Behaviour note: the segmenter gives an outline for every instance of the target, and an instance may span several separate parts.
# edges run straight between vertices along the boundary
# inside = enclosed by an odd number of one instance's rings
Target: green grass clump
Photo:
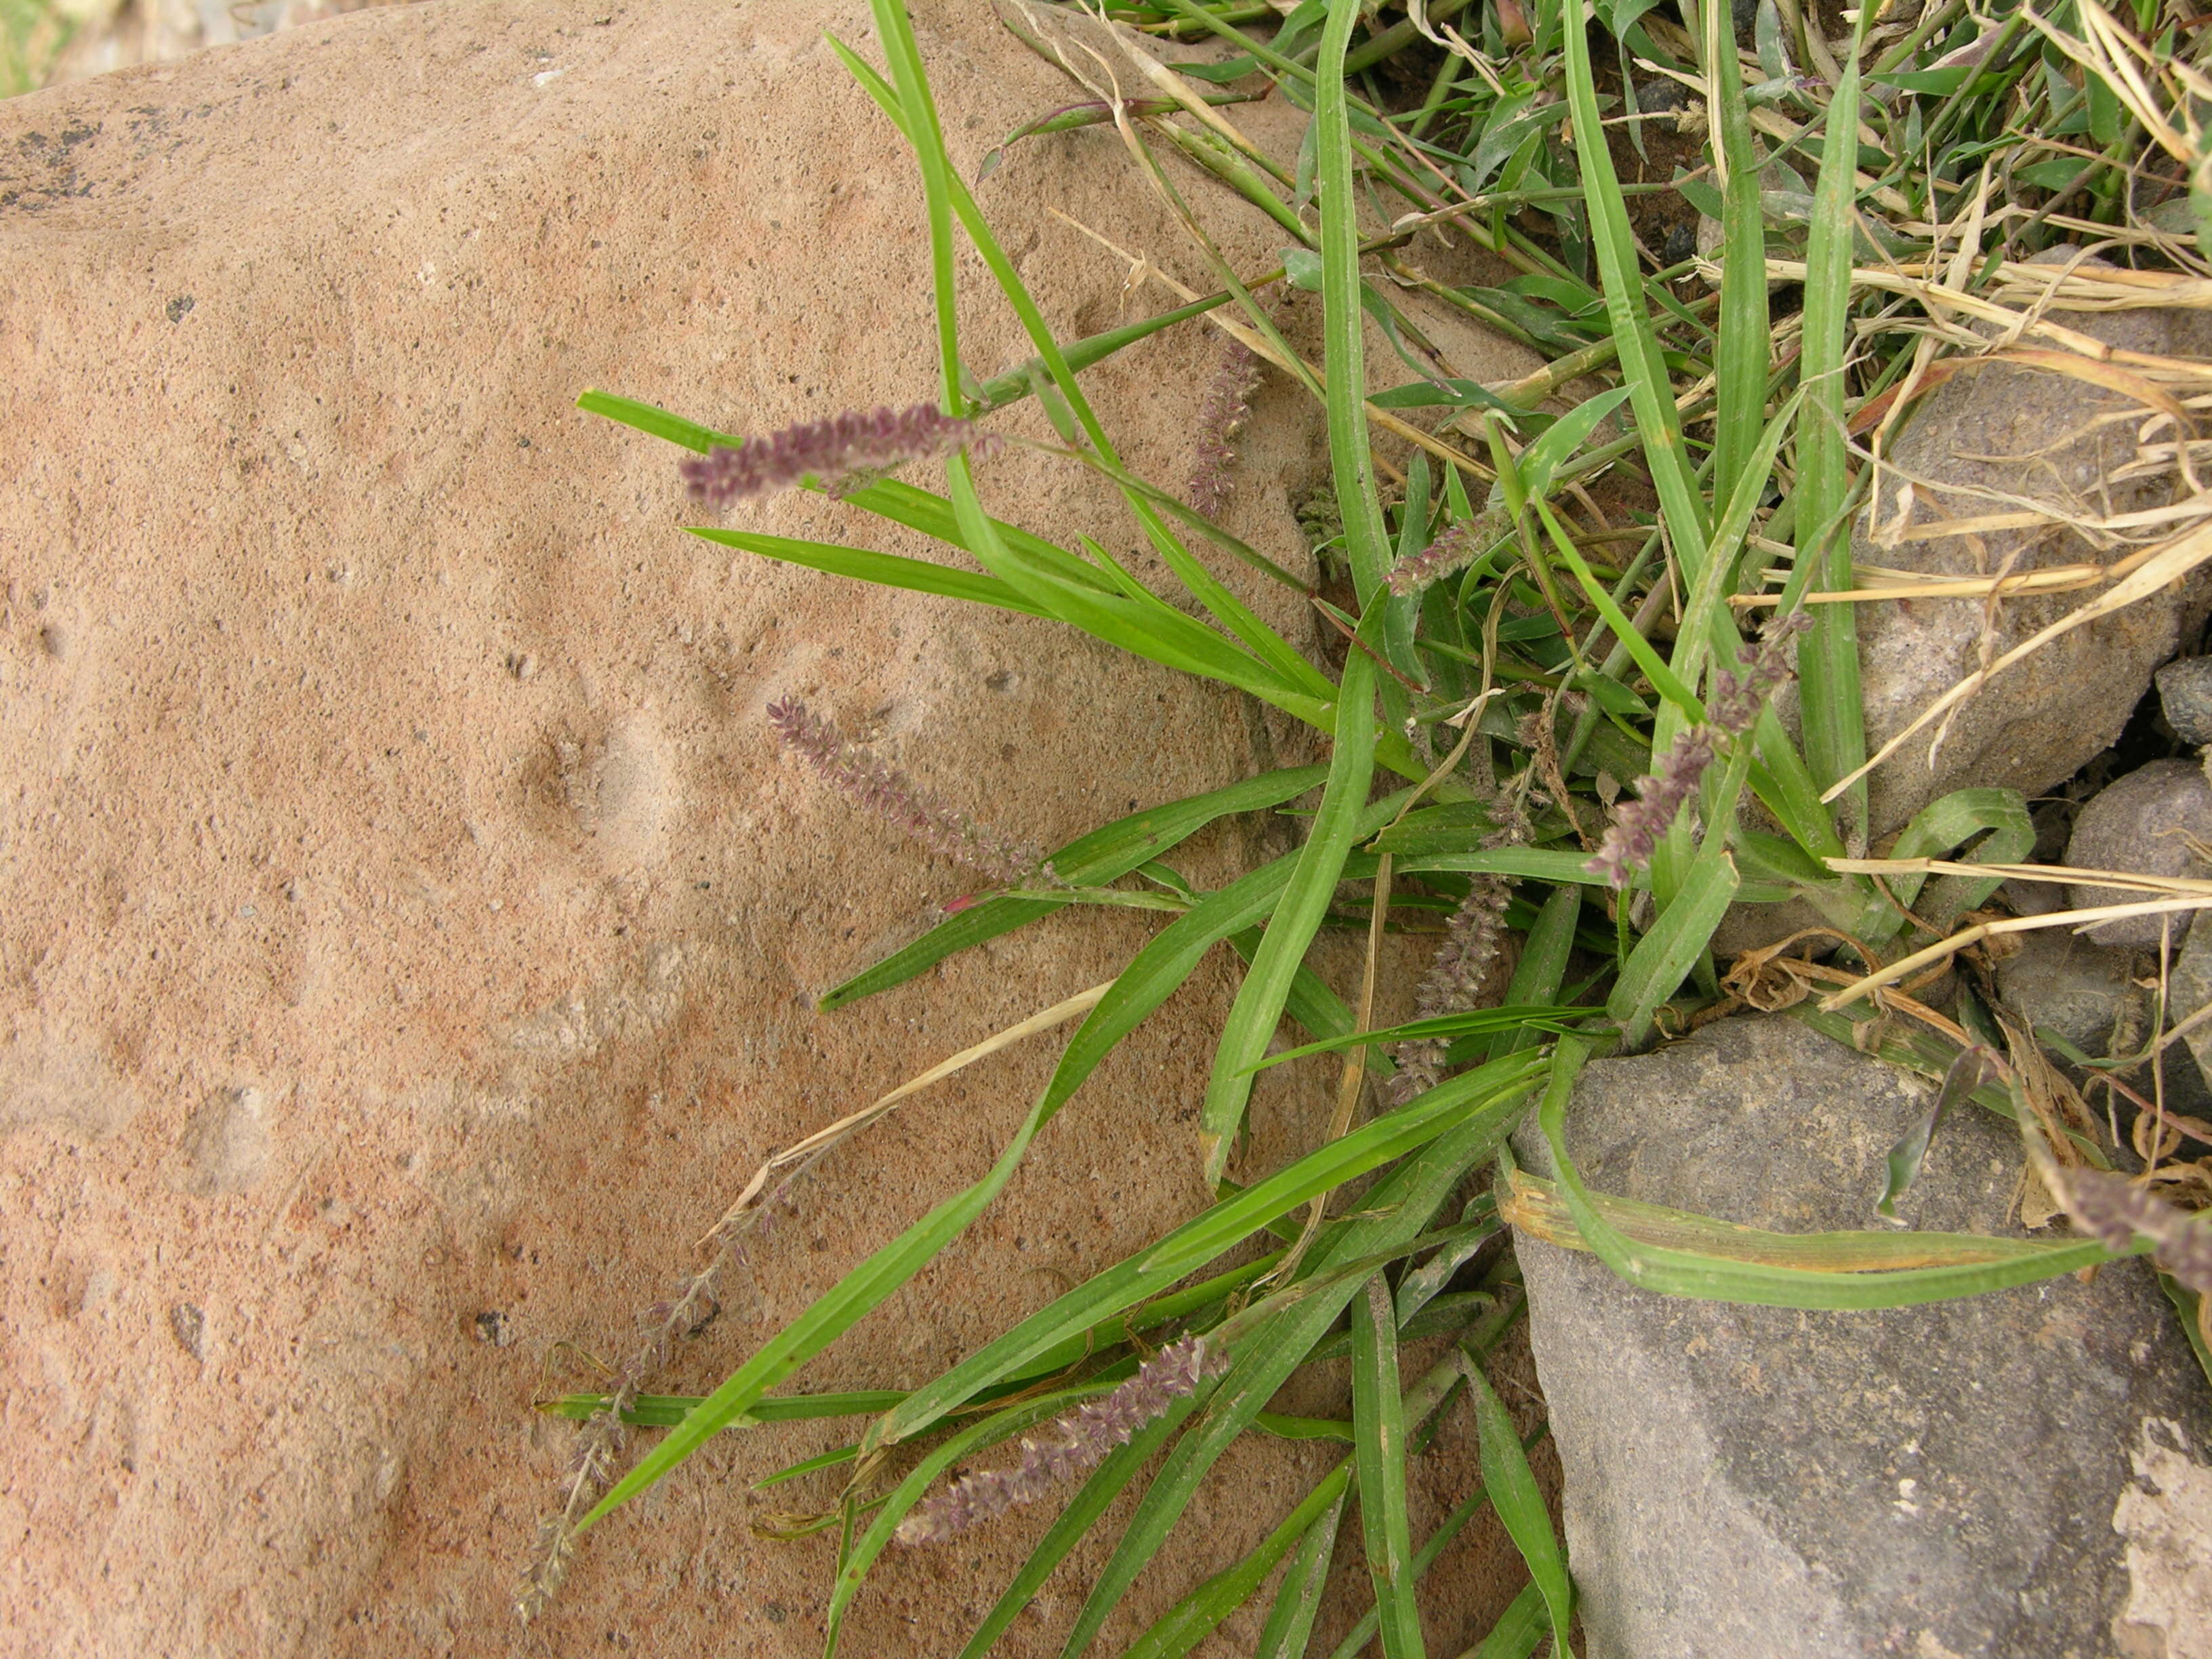
[[[702,539],[827,573],[1023,611],[1255,697],[1328,738],[1329,761],[1133,814],[1045,857],[1042,880],[988,896],[823,999],[832,1012],[1068,904],[1138,904],[1164,921],[1119,976],[1038,1024],[1080,1017],[1049,1083],[988,1174],[911,1224],[696,1401],[640,1392],[665,1340],[701,1307],[711,1263],[613,1390],[554,1402],[586,1436],[523,1608],[542,1609],[578,1540],[727,1428],[814,1414],[866,1419],[851,1444],[771,1479],[844,1475],[843,1490],[787,1530],[838,1529],[827,1648],[886,1547],[957,1530],[935,1493],[955,1463],[1014,1469],[1025,1502],[1066,1446],[1066,1507],[967,1645],[981,1656],[1123,1492],[1137,1498],[1065,1642],[1084,1651],[1231,1444],[1248,1431],[1343,1440],[1349,1449],[1244,1559],[1193,1588],[1127,1651],[1179,1655],[1270,1583],[1261,1652],[1303,1655],[1348,1505],[1356,1504],[1375,1607],[1339,1651],[1421,1652],[1420,1576],[1480,1507],[1494,1508],[1533,1577],[1479,1653],[1567,1652],[1571,1585],[1522,1443],[1483,1369],[1518,1308],[1510,1258],[1476,1255],[1511,1217],[1667,1293],[1810,1308],[1891,1307],[2033,1282],[2150,1246],[2124,1226],[2104,1240],[1753,1234],[1593,1193],[1566,1154],[1562,1117],[1580,1066],[1744,1006],[1795,1010],[2030,1127],[2049,1117],[2027,1067],[1898,990],[1860,988],[1810,1004],[1980,905],[2033,838],[2016,793],[1968,789],[1926,808],[1897,850],[1959,866],[1937,882],[1842,868],[1868,851],[1853,605],[1850,538],[1869,438],[1963,342],[1925,291],[1984,295],[2054,238],[2094,236],[2140,268],[2206,274],[2195,40],[2159,13],[1935,3],[1852,23],[1764,0],[1741,39],[1726,6],[1433,0],[1418,20],[1312,0],[1289,13],[1234,0],[1117,0],[1106,13],[1162,42],[1226,42],[1121,106],[1066,62],[1082,98],[1007,138],[1109,123],[1200,240],[1220,291],[1091,340],[1057,338],[951,162],[900,0],[874,0],[884,64],[836,49],[915,156],[928,211],[941,385],[932,432],[1037,395],[1068,458],[1112,479],[1182,592],[1156,595],[1093,543],[1067,549],[989,515],[964,446],[942,459],[943,486],[837,477],[844,500],[962,555],[950,565],[717,527]],[[909,1392],[809,1397],[776,1390],[961,1237],[1110,1050],[1223,945],[1249,964],[1219,1036],[1197,1141],[1218,1201]],[[1121,462],[1078,375],[1158,329],[1207,315],[1324,404],[1333,478],[1322,558],[1347,579],[1332,600]],[[1335,1133],[1282,1169],[1228,1179],[1255,1078],[1286,1018],[1346,1064]],[[1448,378],[1407,349],[1412,379],[1366,398],[1364,319],[1417,342],[1393,276],[1538,349],[1547,367],[1504,387]],[[1299,847],[1216,891],[1197,890],[1165,860],[1206,823],[1310,799]],[[1410,1531],[1406,1465],[1462,1390],[1480,1425],[1483,1486],[1426,1541]],[[1717,963],[1712,933],[1732,904],[1809,902],[1851,966]],[[987,382],[963,371],[952,278],[963,242],[982,258],[1031,340],[1032,359]],[[1291,239],[1271,272],[1231,270],[1155,151],[1172,148]],[[1207,568],[1215,553],[1243,559],[1314,600],[1347,637],[1334,675],[1269,627]],[[1375,947],[1385,929],[1442,914],[1448,949],[1413,1024],[1373,1028]],[[1405,214],[1472,240],[1514,273],[1494,286],[1443,284],[1404,262]],[[1240,143],[1234,101],[1267,84],[1310,117],[1294,162]],[[1350,1354],[1350,1417],[1316,1423],[1267,1409],[1301,1367]],[[1464,1190],[1532,1109],[1558,1160],[1559,1180]],[[596,392],[582,405],[702,456],[746,444],[663,410]],[[1326,350],[1317,368],[1291,356],[1264,301],[1285,281],[1321,294]],[[767,1169],[714,1237],[726,1252],[751,1214],[871,1114]],[[1364,929],[1369,977],[1349,1003],[1312,966],[1318,937]],[[622,1420],[668,1431],[627,1471],[611,1459]],[[2052,1157],[2105,1164],[2094,1135],[2053,1120]],[[793,430],[756,447],[763,464],[830,441]],[[1407,1343],[1450,1335],[1447,1358],[1409,1378]],[[1719,239],[1708,262],[1676,246],[1698,214]],[[1520,936],[1510,988],[1486,975],[1506,930]],[[1776,714],[1793,632],[1800,719]],[[1217,433],[1204,442],[1208,505],[1229,463]],[[1187,1360],[1171,1389],[1145,1362],[1163,1348]],[[1357,1209],[1328,1200],[1370,1179]]]

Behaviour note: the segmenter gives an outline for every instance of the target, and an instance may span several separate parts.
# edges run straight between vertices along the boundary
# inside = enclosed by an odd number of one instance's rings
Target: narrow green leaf
[[[1169,1413],[1146,1427],[1128,1443],[1114,1450],[1085,1482],[1075,1498],[1054,1522],[962,1650],[958,1659],[981,1659],[1021,1613],[1026,1611],[1047,1580],[1122,1492],[1197,1408],[1205,1395],[1201,1394],[1176,1401]]]
[[[1080,1655],[1146,1564],[1157,1553],[1214,1462],[1261,1412],[1358,1291],[1357,1283],[1346,1282],[1309,1296],[1288,1307],[1244,1348],[1235,1368],[1221,1380],[1206,1411],[1173,1447],[1093,1587],[1062,1650],[1064,1659]],[[1506,1095],[1409,1158],[1364,1196],[1360,1219],[1349,1219],[1312,1254],[1316,1274],[1370,1253],[1394,1248],[1417,1236],[1469,1170],[1491,1156],[1526,1109],[1525,1097],[1516,1092]]]
[[[1250,1599],[1275,1565],[1331,1516],[1340,1511],[1352,1473],[1351,1459],[1339,1464],[1262,1542],[1232,1565],[1209,1578],[1171,1607],[1127,1650],[1123,1659],[1179,1659],[1213,1631],[1231,1613]]]
[[[1486,1121],[1523,1092],[1540,1068],[1536,1056],[1518,1056],[1450,1079],[1211,1206],[1143,1252],[1099,1273],[908,1395],[872,1431],[872,1443],[896,1444],[933,1426],[942,1416],[981,1389],[1028,1368],[1042,1353],[1168,1286],[1313,1197],[1453,1132],[1465,1121]]]
[[[1279,1585],[1267,1620],[1254,1652],[1254,1659],[1304,1659],[1344,1514],[1345,1500],[1340,1495],[1338,1503],[1309,1528]]]
[[[1848,524],[1842,513],[1848,490],[1844,363],[1850,344],[1849,283],[1853,259],[1860,71],[1856,40],[1827,111],[1827,125],[1808,246],[1800,374],[1806,397],[1797,448],[1796,563],[1822,591],[1844,591],[1853,586]],[[1801,643],[1798,660],[1805,757],[1814,778],[1824,790],[1863,763],[1865,742],[1854,605],[1839,604],[1817,606],[1814,628]],[[1863,779],[1838,803],[1837,816],[1847,845],[1863,845],[1867,830],[1866,784]],[[1868,23],[1863,11],[1856,25],[1861,39]]]
[[[1734,862],[1724,850],[1695,860],[1676,897],[1628,956],[1607,1005],[1607,1012],[1621,1027],[1625,1041],[1632,1047],[1642,1042],[1659,1006],[1674,993],[1692,969],[1735,895],[1740,882]]]
[[[1423,1659],[1425,1652],[1410,1565],[1412,1553],[1406,1492],[1406,1432],[1399,1376],[1396,1322],[1389,1285],[1380,1274],[1370,1279],[1352,1308],[1353,1413],[1364,1536],[1370,1575],[1376,1593],[1384,1659]]]
[[[2146,1240],[2117,1255],[2094,1239],[2052,1243],[1990,1239],[1986,1260],[1960,1265],[1840,1272],[1743,1261],[1632,1239],[1604,1219],[1565,1147],[1565,1116],[1574,1079],[1590,1051],[1582,1039],[1566,1036],[1554,1050],[1551,1082],[1539,1108],[1538,1121],[1553,1158],[1558,1196],[1564,1201],[1582,1242],[1620,1277],[1641,1287],[1685,1297],[1808,1309],[1870,1309],[1917,1305],[2040,1281],[2153,1248]],[[1884,1246],[1949,1247],[1966,1242],[1958,1235],[1875,1234]],[[1822,1249],[1820,1236],[1796,1236],[1800,1249]]]
[[[1510,1417],[1486,1380],[1478,1355],[1466,1352],[1464,1368],[1477,1418],[1483,1481],[1493,1509],[1522,1557],[1545,1605],[1557,1651],[1566,1659],[1573,1659],[1568,1635],[1574,1595],[1565,1562],[1542,1497]]]
[[[1497,1031],[1516,1032],[1526,1027],[1546,1031],[1561,1027],[1561,1022],[1588,1017],[1597,1011],[1547,1005],[1480,1008],[1449,1015],[1438,1016],[1367,1031],[1346,1032],[1266,1057],[1252,1068],[1256,1072],[1316,1054],[1336,1052],[1351,1048]]]
[[[1772,352],[1757,152],[1753,146],[1735,40],[1733,6],[1707,3],[1704,9],[1701,58],[1723,174],[1723,264],[1717,362],[1715,445],[1712,485],[1715,499],[1731,503],[1746,477],[1765,482],[1772,464],[1750,459],[1759,428]]]
[[[1528,933],[1504,1000],[1510,1006],[1544,1006],[1554,1002],[1563,983],[1581,908],[1581,891],[1577,886],[1560,885],[1547,898]],[[1522,1024],[1502,1035],[1491,1044],[1488,1058],[1499,1059],[1541,1040],[1535,1028]]]
[[[1566,94],[1571,114],[1575,160],[1580,171],[1593,250],[1601,274],[1613,336],[1619,347],[1621,374],[1630,390],[1638,429],[1659,500],[1662,519],[1670,530],[1676,553],[1690,578],[1710,538],[1709,515],[1684,446],[1672,383],[1644,300],[1643,276],[1622,191],[1606,144],[1589,54],[1584,0],[1565,0],[1563,17]]]
[[[1099,885],[1116,879],[1168,851],[1220,817],[1277,806],[1322,784],[1328,774],[1325,766],[1280,769],[1212,792],[1143,810],[1088,833],[1053,853],[1048,860],[1066,881],[1080,885]],[[921,938],[822,996],[817,1007],[830,1012],[905,981],[962,950],[1003,935],[1063,907],[1059,902],[992,898],[945,919]],[[1285,879],[1291,855],[1284,855]]]
[[[1208,1183],[1221,1176],[1253,1085],[1249,1069],[1261,1059],[1275,1034],[1295,974],[1330,905],[1372,781],[1376,729],[1367,714],[1372,704],[1376,672],[1373,659],[1356,645],[1346,662],[1330,773],[1322,801],[1250,971],[1240,987],[1220,1038],[1200,1117],[1200,1142]]]
[[[953,598],[1047,618],[1051,613],[1000,580],[918,560],[829,544],[707,527],[691,527],[688,532],[706,541],[775,560],[878,585]]]
[[[1528,1659],[1548,1632],[1547,1605],[1540,1587],[1533,1581],[1521,1591],[1480,1643],[1462,1659]]]
[[[1331,9],[1315,66],[1314,131],[1321,220],[1327,423],[1336,495],[1360,608],[1364,612],[1383,586],[1389,562],[1388,538],[1374,478],[1365,408],[1360,245],[1343,58],[1358,7],[1338,6]]]

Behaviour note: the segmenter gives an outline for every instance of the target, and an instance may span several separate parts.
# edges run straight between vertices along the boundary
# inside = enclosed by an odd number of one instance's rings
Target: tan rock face
[[[671,449],[573,409],[597,385],[743,430],[933,394],[924,225],[911,160],[820,37],[875,51],[860,3],[550,3],[386,10],[0,105],[0,1222],[6,1237],[0,1649],[38,1655],[811,1652],[831,1544],[759,1542],[749,1520],[832,1500],[831,1486],[748,1487],[839,1431],[733,1436],[594,1534],[552,1620],[526,1637],[507,1602],[568,1443],[528,1408],[539,1390],[587,1386],[758,1159],[955,1050],[1115,970],[1149,931],[1127,915],[1067,915],[831,1019],[810,998],[915,931],[969,880],[852,818],[773,745],[761,708],[802,694],[959,804],[1048,846],[1115,816],[1313,752],[1230,696],[1121,659],[1051,626],[735,557],[689,538]],[[1194,1113],[1232,980],[1218,961],[1097,1076],[961,1247],[798,1379],[807,1389],[911,1384],[1200,1205]],[[941,1086],[838,1160],[757,1255],[755,1278],[661,1386],[703,1392],[758,1340],[994,1157],[1057,1052],[1042,1041]],[[1048,204],[1203,282],[1112,138],[1092,131],[1021,146],[984,198],[1055,326],[1079,335],[1116,320],[1124,274]],[[927,8],[923,36],[960,163],[1070,94],[975,4]],[[852,1653],[949,1651],[1018,1559],[1042,1519],[956,1553],[889,1561],[848,1629]],[[1109,1640],[1258,1539],[1322,1464],[1320,1452],[1268,1443],[1231,1455]],[[1213,345],[1186,328],[1093,377],[1133,465],[1177,482]],[[1278,558],[1298,559],[1285,499],[1316,473],[1313,416],[1273,385],[1255,415],[1237,522]],[[1012,451],[985,472],[994,509],[1048,534],[1139,545],[1120,507],[1078,474]],[[1479,1531],[1439,1569],[1440,1644],[1485,1630],[1511,1578],[1498,1535]],[[1254,1167],[1306,1145],[1327,1115],[1326,1070],[1289,1066],[1261,1087]],[[841,505],[806,496],[746,514],[774,532],[950,557]],[[1417,1479],[1425,1526],[1474,1479],[1471,1435],[1457,1419]],[[1026,354],[965,259],[970,364],[988,374]],[[1218,832],[1184,860],[1206,882],[1284,842],[1279,826]],[[1070,1575],[1017,1628],[1009,1651],[1049,1651],[1080,1597]],[[1223,224],[1232,257],[1256,269],[1280,239],[1255,219]],[[1304,641],[1303,599],[1226,575]]]

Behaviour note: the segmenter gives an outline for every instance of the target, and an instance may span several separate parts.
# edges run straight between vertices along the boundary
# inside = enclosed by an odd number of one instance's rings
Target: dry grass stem
[[[1085,1013],[1096,1006],[1115,982],[1109,980],[1075,994],[940,1062],[864,1108],[833,1123],[775,1154],[760,1167],[744,1189],[699,1243],[703,1246],[730,1233],[749,1213],[765,1207],[764,1196],[804,1173],[836,1146],[884,1116],[906,1098],[1006,1047]]]
[[[1831,803],[1949,709],[1975,693],[1990,679],[2063,635],[2164,589],[2212,558],[2212,525],[2205,525],[2155,550],[2125,578],[2087,604],[2044,629],[1983,669],[1966,676],[1934,702],[1864,763],[1823,793],[1823,803]]]
[[[2081,908],[1976,924],[1891,965],[1856,979],[1819,1005],[1824,1012],[1834,1012],[1881,988],[1938,962],[1986,939],[2055,927],[2082,927],[2111,920],[2212,908],[2212,891],[2183,897]],[[1966,866],[1985,875],[1990,866]]]

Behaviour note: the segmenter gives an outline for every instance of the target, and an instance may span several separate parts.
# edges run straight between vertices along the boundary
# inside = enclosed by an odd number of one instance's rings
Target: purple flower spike
[[[1424,550],[1399,560],[1389,572],[1387,580],[1392,592],[1401,597],[1423,592],[1438,581],[1462,570],[1487,550],[1509,528],[1505,514],[1486,509],[1472,520],[1452,523]]]
[[[812,714],[799,700],[789,698],[768,705],[769,720],[787,744],[854,802],[872,810],[941,855],[987,876],[1002,886],[1018,886],[1036,873],[1050,884],[1055,880],[1038,854],[930,799],[905,775],[858,745],[848,742],[830,723]]]
[[[1234,485],[1228,471],[1237,457],[1235,441],[1249,413],[1249,400],[1260,380],[1261,359],[1241,342],[1231,340],[1201,406],[1196,450],[1199,459],[1188,489],[1190,504],[1206,517],[1217,518],[1232,495]]]
[[[747,497],[773,494],[795,486],[811,475],[836,495],[849,493],[905,462],[949,455],[962,449],[981,455],[996,448],[1001,441],[970,421],[947,416],[932,405],[920,403],[901,412],[884,406],[872,412],[849,411],[823,422],[793,425],[735,448],[717,445],[707,456],[684,460],[678,466],[693,497],[719,509]]]
[[[1619,808],[1602,842],[1584,866],[1587,872],[1620,890],[1630,886],[1635,871],[1645,866],[1714,757],[1721,739],[1740,738],[1752,730],[1769,702],[1792,674],[1789,641],[1810,623],[1802,609],[1771,623],[1740,672],[1717,669],[1706,705],[1707,722],[1685,729],[1652,773],[1637,782],[1637,799]]]
[[[1654,773],[1638,781],[1638,798],[1620,808],[1598,850],[1586,863],[1585,871],[1618,890],[1630,886],[1633,871],[1646,865],[1716,754],[1715,727],[1700,725],[1681,732]]]
[[[1116,1390],[1053,1421],[1039,1435],[1022,1440],[1023,1462],[1012,1469],[980,1472],[960,1479],[935,1498],[916,1506],[897,1528],[896,1537],[902,1545],[914,1546],[948,1540],[1008,1510],[1036,1501],[1060,1483],[1086,1473],[1195,1390],[1206,1376],[1223,1368],[1226,1358],[1209,1352],[1204,1338],[1193,1336],[1163,1350]]]

